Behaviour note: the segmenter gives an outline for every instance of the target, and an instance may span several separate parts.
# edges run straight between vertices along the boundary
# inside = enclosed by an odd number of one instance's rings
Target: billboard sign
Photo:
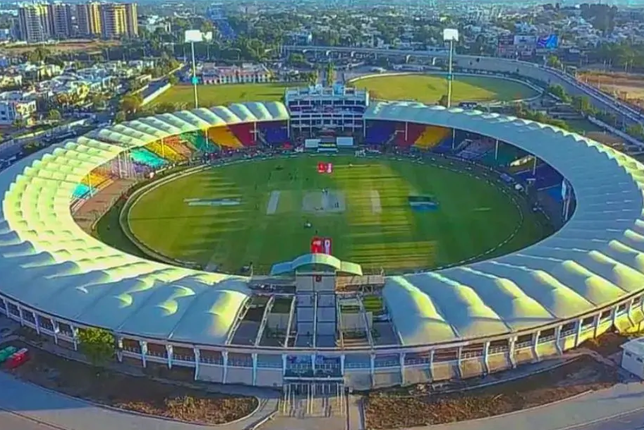
[[[323,174],[329,174],[333,173],[333,163],[331,163],[319,162],[317,166],[318,173]]]
[[[539,37],[537,41],[537,47],[540,49],[557,49],[558,47],[558,37],[555,33],[550,35],[544,36]]]
[[[203,40],[203,33],[199,30],[186,30],[184,35],[186,44],[187,43],[193,42],[202,42]]]
[[[311,241],[310,252],[314,254],[318,253],[330,255],[332,254],[332,239],[330,238],[313,237]]]
[[[514,44],[514,35],[510,34],[508,35],[500,35],[498,38],[498,45],[503,47],[510,46]]]
[[[537,43],[537,36],[531,35],[515,35],[514,38],[514,45],[521,45],[526,46],[535,47]]]

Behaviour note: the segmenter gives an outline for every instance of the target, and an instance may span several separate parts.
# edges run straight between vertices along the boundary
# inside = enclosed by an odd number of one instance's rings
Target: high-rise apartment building
[[[48,6],[43,4],[26,4],[20,6],[18,10],[18,23],[20,38],[30,43],[37,43],[46,41],[52,36],[51,23],[48,16]]]
[[[75,6],[76,19],[78,28],[77,33],[73,31],[72,6],[68,4],[59,2],[47,4],[34,3],[21,5],[18,12],[17,26],[20,39],[33,43],[44,42],[51,38],[64,39],[77,35],[84,37],[101,37],[109,39],[128,37],[138,37],[138,8],[136,3],[101,3],[93,1],[83,4],[79,4]]]
[[[51,34],[54,38],[65,39],[73,35],[72,24],[72,9],[69,4],[61,3],[52,3],[47,5],[48,11],[48,17],[50,24]]]
[[[122,4],[118,3],[108,3],[100,5],[101,15],[102,37],[110,39],[124,37],[138,37],[138,26],[137,5],[133,3]]]
[[[91,2],[83,4],[78,4],[76,7],[76,15],[79,35],[87,37],[93,37],[102,35],[101,4],[96,2]]]
[[[110,39],[119,38],[127,35],[127,31],[126,8],[124,4],[109,3],[107,4],[101,4],[101,16],[102,34],[103,38]]]
[[[125,3],[126,9],[126,15],[128,35],[130,37],[138,37],[138,5],[135,3]]]

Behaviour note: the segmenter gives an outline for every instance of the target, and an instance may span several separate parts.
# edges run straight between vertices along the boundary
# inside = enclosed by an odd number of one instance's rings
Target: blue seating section
[[[367,126],[365,138],[365,143],[375,145],[382,145],[388,142],[394,134],[396,130],[396,123],[387,121],[383,122],[375,121],[371,121]]]
[[[554,187],[561,184],[563,177],[552,167],[546,164],[542,164],[537,167],[535,176],[532,172],[532,169],[528,169],[514,175],[520,182],[525,182],[530,178],[536,178],[536,189],[544,189]]]
[[[543,191],[548,194],[549,197],[556,201],[562,201],[562,189],[561,185],[557,186],[553,186]]]
[[[549,165],[544,164],[542,168],[537,170],[537,182],[536,184],[538,189],[548,188],[553,187],[560,184],[563,180],[562,175]]]
[[[264,136],[265,141],[270,145],[280,145],[288,142],[288,133],[285,124],[268,124],[260,124],[259,129],[260,133]]]
[[[432,149],[432,151],[441,154],[449,153],[452,152],[452,146],[453,140],[450,132],[450,135],[440,143]]]
[[[83,197],[88,197],[91,191],[93,191],[92,188],[85,184],[79,183],[76,187],[73,193],[73,198],[78,199],[85,198]]]
[[[494,150],[494,146],[490,142],[486,141],[477,140],[477,141],[472,142],[456,154],[463,159],[472,160],[478,160],[482,158],[487,154]]]
[[[136,163],[143,164],[152,168],[157,169],[163,167],[168,162],[148,150],[140,148],[142,149],[136,149],[131,151],[131,156],[132,160]]]

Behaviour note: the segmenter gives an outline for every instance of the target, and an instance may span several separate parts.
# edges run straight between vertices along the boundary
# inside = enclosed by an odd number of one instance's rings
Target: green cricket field
[[[540,217],[528,210],[499,183],[481,180],[459,163],[434,165],[384,158],[358,158],[351,156],[317,156],[248,161],[215,167],[164,183],[141,195],[132,205],[127,215],[129,228],[139,241],[167,257],[192,262],[218,271],[235,272],[252,262],[256,274],[269,272],[273,264],[291,260],[309,251],[313,236],[332,239],[332,254],[343,260],[361,264],[366,271],[384,270],[390,273],[442,267],[472,259],[488,258],[522,248],[539,240],[550,233]],[[333,172],[321,174],[316,170],[319,162],[333,162]],[[417,204],[426,200],[432,203],[431,208]]]

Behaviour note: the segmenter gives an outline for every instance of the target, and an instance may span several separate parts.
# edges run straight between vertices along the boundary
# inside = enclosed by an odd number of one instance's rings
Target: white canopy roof
[[[365,114],[367,120],[408,121],[466,130],[508,142],[534,154],[562,173],[573,185],[578,206],[570,221],[554,235],[521,251],[491,260],[435,272],[387,278],[383,296],[404,345],[419,345],[510,333],[574,317],[615,302],[625,296],[644,289],[644,232],[642,182],[644,167],[637,161],[584,137],[525,120],[478,112],[406,103],[378,103]],[[285,107],[280,103],[255,103],[159,115],[95,131],[87,136],[53,146],[19,162],[0,173],[0,192],[3,196],[0,223],[0,294],[45,313],[86,325],[97,326],[123,333],[183,342],[217,345],[227,341],[239,312],[251,294],[246,279],[174,267],[140,259],[112,248],[85,234],[72,219],[70,205],[75,186],[91,170],[107,162],[129,148],[145,145],[161,137],[231,123],[288,119]]]

